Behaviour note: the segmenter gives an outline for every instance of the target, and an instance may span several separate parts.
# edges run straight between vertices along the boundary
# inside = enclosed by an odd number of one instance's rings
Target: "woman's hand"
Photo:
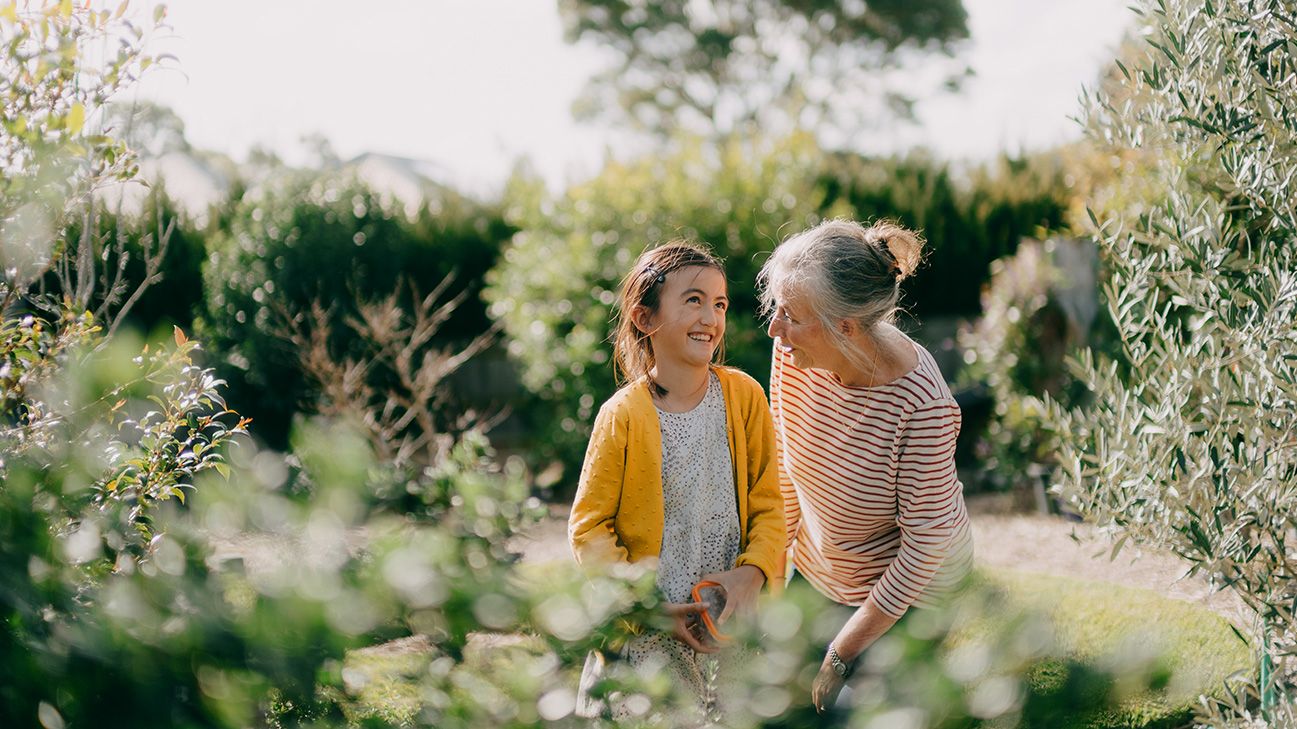
[[[705,645],[694,632],[690,626],[700,624],[702,612],[706,611],[706,605],[700,602],[679,604],[675,603],[663,603],[661,607],[670,620],[671,628],[671,635],[687,646],[700,653],[717,653],[720,647]]]
[[[706,575],[701,579],[714,582],[722,586],[726,595],[726,603],[717,621],[718,625],[724,624],[735,611],[745,616],[754,614],[757,598],[765,581],[765,575],[760,569],[752,565],[742,565],[734,569],[722,572]]]
[[[812,700],[817,711],[823,713],[831,707],[837,698],[844,684],[844,680],[834,669],[826,654],[812,687]]]
[[[891,628],[899,620],[882,612],[871,597],[853,613],[830,645],[847,665],[853,665],[866,649]],[[837,674],[827,653],[812,687],[812,700],[817,709],[822,712],[831,707],[844,683],[844,679]]]

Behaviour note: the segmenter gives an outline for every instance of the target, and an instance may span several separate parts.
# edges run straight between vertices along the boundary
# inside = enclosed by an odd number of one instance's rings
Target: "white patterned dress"
[[[725,404],[719,380],[713,371],[703,400],[692,410],[678,414],[657,409],[662,438],[662,475],[664,510],[663,534],[656,584],[664,599],[672,603],[692,603],[692,588],[704,575],[733,569],[740,551],[741,534]],[[698,723],[716,722],[722,713],[717,694],[718,683],[734,671],[728,667],[738,660],[731,650],[714,655],[697,653],[667,633],[652,632],[632,638],[622,650],[621,659],[637,672],[650,673],[666,670],[678,687],[697,698]],[[580,694],[585,695],[598,676],[588,661]],[[628,708],[613,701],[612,713],[615,718],[626,718]]]

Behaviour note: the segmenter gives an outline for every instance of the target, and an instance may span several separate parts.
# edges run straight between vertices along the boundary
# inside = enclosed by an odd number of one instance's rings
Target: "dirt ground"
[[[1251,619],[1251,612],[1232,594],[1213,591],[1202,576],[1186,577],[1186,563],[1171,555],[1137,548],[1127,543],[1114,560],[1109,558],[1114,542],[1091,526],[1055,516],[1009,513],[993,499],[970,499],[969,508],[973,527],[976,561],[981,566],[1065,576],[1151,590],[1169,598],[1198,604],[1223,616],[1239,627],[1246,626]],[[525,560],[538,562],[571,559],[566,542],[566,508],[554,506],[548,517],[516,539],[514,546],[523,552]]]

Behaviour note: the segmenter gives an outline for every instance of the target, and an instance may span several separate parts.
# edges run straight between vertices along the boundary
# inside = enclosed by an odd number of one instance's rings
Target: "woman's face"
[[[793,295],[778,300],[774,314],[768,328],[768,334],[776,340],[776,346],[791,355],[795,367],[830,369],[837,360],[837,351],[824,329],[820,320],[800,296]]]

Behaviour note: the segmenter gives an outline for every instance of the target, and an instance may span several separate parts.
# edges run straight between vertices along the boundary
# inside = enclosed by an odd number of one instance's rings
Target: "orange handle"
[[[701,615],[704,626],[712,637],[719,642],[725,642],[731,640],[731,636],[721,633],[718,627],[713,620],[708,610],[704,610]],[[715,587],[723,589],[723,586],[716,582],[708,580],[703,580],[696,584],[692,591],[692,596],[695,602],[703,602],[701,594],[702,589],[708,587]]]

